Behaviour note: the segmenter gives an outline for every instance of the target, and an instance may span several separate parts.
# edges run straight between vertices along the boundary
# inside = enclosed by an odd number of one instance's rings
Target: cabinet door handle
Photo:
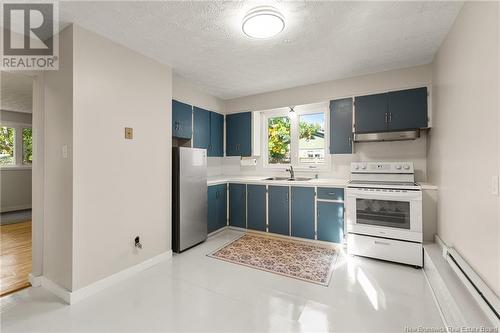
[[[289,198],[289,193],[286,193],[286,198],[285,202],[287,202],[288,204]]]
[[[388,114],[386,111],[385,116],[385,123],[388,123]]]
[[[378,241],[374,241],[375,244],[384,245],[391,245],[389,243]]]
[[[335,192],[329,192],[328,195],[335,195]]]
[[[390,112],[389,115],[389,122],[392,122],[392,112]]]

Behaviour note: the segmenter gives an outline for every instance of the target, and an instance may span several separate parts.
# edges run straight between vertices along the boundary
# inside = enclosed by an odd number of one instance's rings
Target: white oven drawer
[[[423,267],[423,251],[422,244],[368,236],[360,235],[349,233],[347,239],[347,248],[348,254],[369,257],[396,262]]]

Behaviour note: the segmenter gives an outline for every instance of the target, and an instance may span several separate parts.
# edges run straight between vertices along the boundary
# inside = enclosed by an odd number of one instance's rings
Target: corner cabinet
[[[353,98],[346,98],[344,99],[334,100],[330,101],[330,154],[352,154],[353,150],[353,124],[352,120],[353,116]]]
[[[176,100],[172,100],[172,136],[174,137],[186,139],[191,139],[192,135],[192,106],[178,101]]]
[[[355,97],[355,131],[359,133],[363,133],[404,130],[424,128],[428,128],[428,95],[426,86],[421,88],[409,89],[378,94]]]
[[[201,108],[195,107],[193,109],[193,123],[194,127],[193,140],[193,147],[198,148],[209,149],[210,143],[210,111],[205,110]]]
[[[210,142],[208,150],[208,157],[223,157],[224,128],[224,116],[218,113],[214,112],[210,112]]]

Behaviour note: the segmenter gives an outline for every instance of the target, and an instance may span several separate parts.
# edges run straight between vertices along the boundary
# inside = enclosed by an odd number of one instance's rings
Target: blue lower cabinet
[[[217,230],[217,200],[216,198],[217,186],[209,186],[207,192],[208,203],[207,208],[207,225],[208,233],[210,233],[216,230]]]
[[[229,186],[229,224],[235,227],[246,228],[246,184],[233,184],[232,182]]]
[[[291,205],[291,235],[295,237],[314,239],[315,234],[314,225],[314,204],[315,202],[314,187],[291,187],[291,194],[292,198]]]
[[[208,233],[213,232],[226,226],[227,222],[227,204],[226,206],[227,198],[227,189],[226,184],[221,184],[219,185],[213,185],[208,187],[208,208],[207,206],[208,217],[207,221],[208,225]]]
[[[269,232],[274,233],[285,235],[290,235],[289,224],[289,186],[268,186],[268,228]]]
[[[319,240],[332,242],[337,243],[342,243],[344,235],[344,207],[343,203],[327,202],[317,201],[317,239]]]
[[[247,228],[260,231],[266,231],[266,185],[247,185]]]

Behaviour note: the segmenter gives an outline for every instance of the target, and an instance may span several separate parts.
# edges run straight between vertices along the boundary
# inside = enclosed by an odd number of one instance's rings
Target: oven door
[[[422,192],[420,191],[367,188],[347,188],[346,211],[348,232],[376,236],[414,241],[421,241],[422,237]]]

